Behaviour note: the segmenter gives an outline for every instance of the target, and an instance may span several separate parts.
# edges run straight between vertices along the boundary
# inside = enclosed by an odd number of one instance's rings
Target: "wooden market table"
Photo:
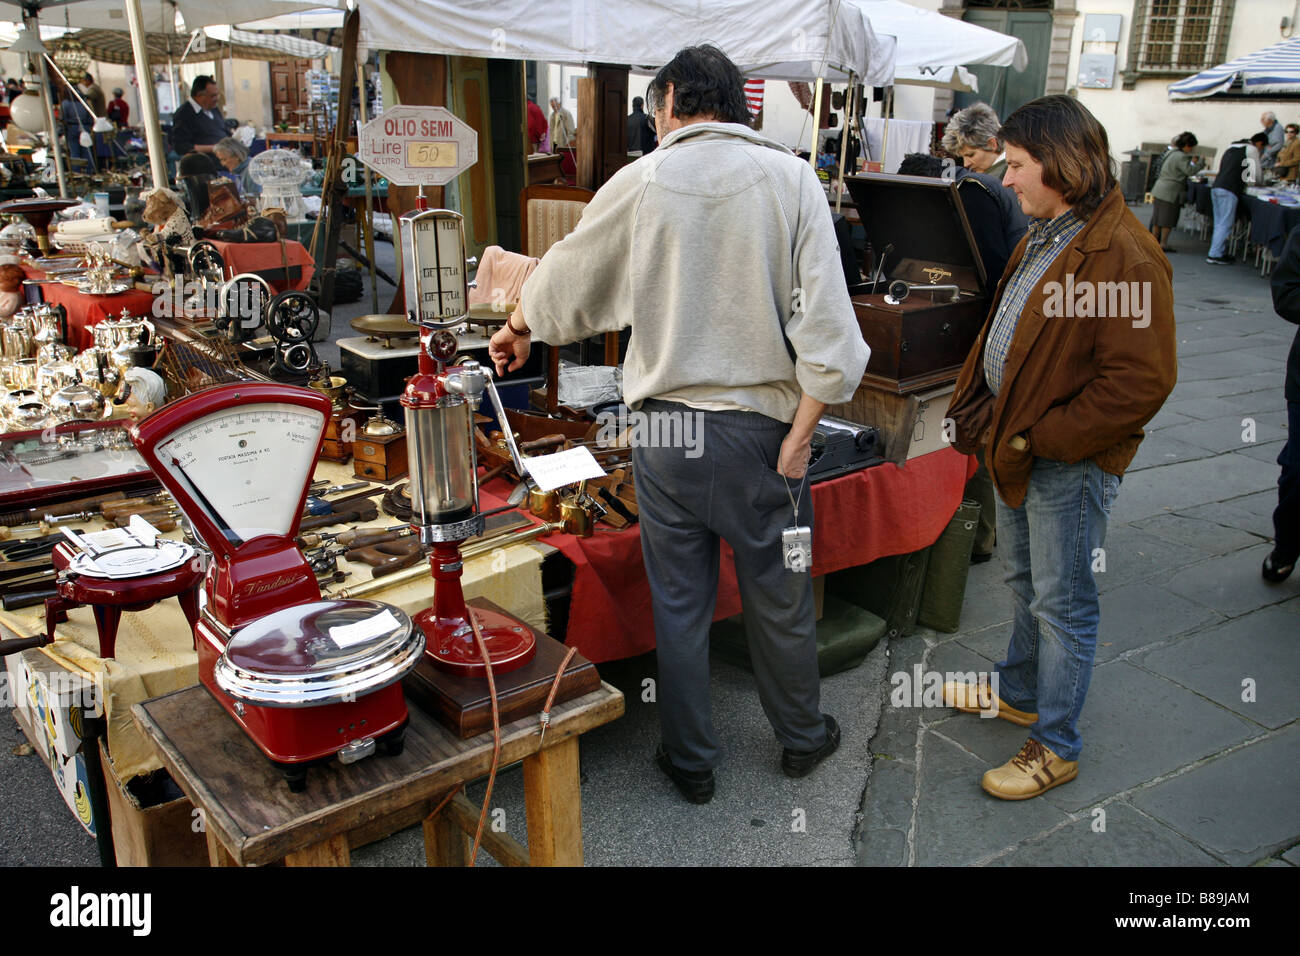
[[[491,733],[461,741],[413,704],[403,753],[395,757],[374,756],[345,767],[336,762],[310,769],[305,793],[291,793],[282,776],[204,688],[197,685],[133,706],[135,717],[173,777],[205,819],[211,866],[263,865],[281,861],[290,866],[350,865],[350,848],[424,820],[426,859],[431,866],[468,864],[468,846],[479,811],[459,794],[435,817],[429,816],[450,792],[488,772],[494,747]],[[481,846],[505,865],[582,865],[583,857],[578,752],[579,735],[623,715],[623,693],[604,683],[599,690],[554,707],[550,727],[541,741],[537,715],[502,725],[501,766],[523,759],[529,848],[485,825]]]

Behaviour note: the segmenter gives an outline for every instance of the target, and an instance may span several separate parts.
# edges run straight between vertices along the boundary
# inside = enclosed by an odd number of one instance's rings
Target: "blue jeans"
[[[1208,253],[1209,257],[1223,257],[1226,253],[1227,241],[1235,223],[1238,198],[1236,194],[1228,190],[1216,187],[1211,190],[1214,219],[1214,224],[1211,245]]]
[[[1104,560],[1103,547],[1109,514],[1120,485],[1119,477],[1105,473],[1092,460],[1071,464],[1035,457],[1023,506],[1011,509],[998,497],[999,550],[1008,566],[1006,581],[1013,593],[1014,621],[1006,659],[998,664],[999,698],[1016,709],[1039,714],[1030,734],[1064,760],[1077,760],[1082,746],[1077,726],[1090,682],[1095,656],[1100,603],[1093,570],[1094,562]]]

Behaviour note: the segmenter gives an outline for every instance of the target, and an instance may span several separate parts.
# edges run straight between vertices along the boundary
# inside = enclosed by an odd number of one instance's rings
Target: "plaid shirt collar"
[[[1031,218],[1028,227],[1029,238],[1027,247],[1047,242],[1059,242],[1068,240],[1085,222],[1072,208],[1052,219]]]

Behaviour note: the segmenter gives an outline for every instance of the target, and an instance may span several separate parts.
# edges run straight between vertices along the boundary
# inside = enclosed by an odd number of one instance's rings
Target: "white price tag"
[[[330,627],[330,637],[339,648],[346,648],[358,644],[396,629],[401,626],[390,610],[385,609],[382,613],[352,624]]]
[[[587,447],[578,447],[549,455],[532,457],[524,459],[524,466],[540,488],[545,492],[585,480],[604,476],[605,472]]]

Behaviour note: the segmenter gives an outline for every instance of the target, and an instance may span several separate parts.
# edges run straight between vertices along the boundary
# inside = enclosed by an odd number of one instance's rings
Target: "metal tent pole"
[[[48,68],[43,56],[38,56],[39,70],[42,87],[42,100],[44,104],[46,117],[46,129],[49,140],[49,148],[53,153],[60,196],[68,198],[67,176],[53,111],[52,98]],[[25,10],[23,17],[24,26],[39,40],[39,18],[34,8],[29,11]]]
[[[152,73],[149,64],[140,0],[124,0],[137,75],[143,121],[153,182],[155,187],[167,187],[169,183]]]

